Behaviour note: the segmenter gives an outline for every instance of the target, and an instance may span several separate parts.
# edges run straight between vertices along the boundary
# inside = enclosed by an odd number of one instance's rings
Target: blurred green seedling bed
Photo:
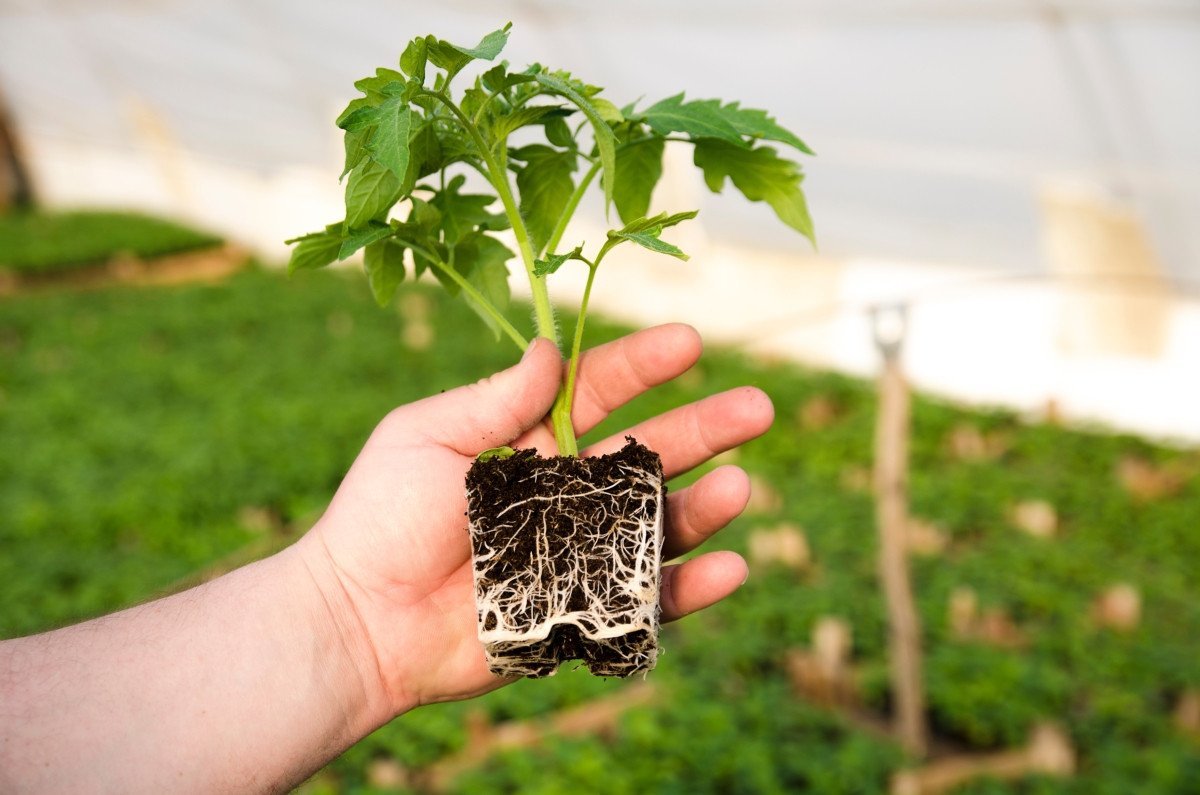
[[[89,211],[47,212],[38,211],[0,214],[0,270],[8,270],[21,275],[45,275],[103,264],[118,256],[129,256],[143,259],[215,246],[222,242],[220,238],[161,219],[133,212]]]
[[[219,285],[45,293],[0,299],[0,637],[34,632],[134,603],[240,555],[282,545],[317,516],[375,423],[398,404],[467,382],[513,361],[505,350],[479,344],[472,310],[423,285],[403,285],[391,312],[379,312],[361,275],[317,272],[295,280],[252,268]],[[981,781],[958,790],[970,793],[1181,793],[1200,791],[1200,744],[1171,717],[1181,693],[1200,686],[1200,457],[1130,437],[1026,424],[1004,411],[970,411],[919,397],[914,404],[912,512],[940,538],[935,551],[912,559],[926,642],[926,676],[933,727],[940,736],[978,750],[1020,745],[1035,721],[1053,718],[1065,727],[1080,756],[1079,775],[1067,780]],[[664,629],[665,655],[650,678],[656,698],[623,714],[613,732],[497,754],[450,785],[455,792],[882,793],[903,755],[890,745],[794,697],[784,665],[787,651],[808,646],[815,622],[831,615],[849,623],[864,701],[877,711],[887,709],[884,612],[876,582],[875,533],[868,481],[874,421],[873,385],[851,379],[710,348],[696,369],[617,413],[590,440],[707,393],[747,383],[766,389],[777,405],[777,426],[733,458],[762,485],[750,509],[718,541],[749,555],[755,534],[788,525],[805,536],[810,560],[800,567],[754,561],[751,579],[735,598]],[[367,737],[306,786],[308,792],[385,792],[419,784],[420,770],[468,745],[467,715],[477,709],[493,722],[531,719],[608,695],[627,685],[569,670],[550,680],[519,683],[473,703],[422,708]],[[1020,636],[1009,646],[955,635],[947,612],[956,589],[971,588],[981,613],[1001,614]],[[1140,621],[1124,632],[1102,626],[1095,616],[1097,596],[1116,583],[1128,583],[1141,595]],[[1052,507],[1055,522],[1046,537],[1022,530],[1016,507],[1028,502]],[[596,339],[613,338],[626,330],[596,321]]]

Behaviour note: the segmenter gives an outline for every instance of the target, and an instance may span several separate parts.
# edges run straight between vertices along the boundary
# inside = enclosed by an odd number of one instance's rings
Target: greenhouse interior
[[[1200,7],[1190,0],[1017,0],[476,2],[114,0],[0,0],[0,705],[0,789],[18,791],[290,791],[305,793],[890,793],[894,795],[1200,793],[1200,223]],[[481,540],[476,472],[540,456],[597,471],[629,436],[661,453],[657,490],[629,516],[591,507],[600,543],[570,514],[546,521],[530,495],[499,508],[531,511],[498,552]],[[326,547],[356,626],[345,664],[384,683],[369,715],[311,713],[310,669],[291,675],[271,642],[317,648],[269,578]],[[418,626],[414,583],[437,576],[432,547],[462,563],[422,600],[442,611]],[[453,464],[400,460],[401,439],[453,439]],[[551,359],[535,338],[550,337],[565,360],[554,391],[513,380]],[[542,628],[497,630],[501,602],[537,615]],[[356,591],[389,558],[415,579]],[[312,664],[333,687],[356,687],[326,649]],[[637,632],[606,613],[643,598]],[[550,666],[502,668],[509,646]],[[605,654],[650,655],[629,669],[598,662]],[[77,682],[78,695],[34,696],[58,680]],[[223,594],[240,605],[205,625]]]

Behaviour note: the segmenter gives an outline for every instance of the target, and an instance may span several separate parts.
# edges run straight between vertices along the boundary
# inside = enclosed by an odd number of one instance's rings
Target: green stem
[[[517,241],[530,284],[538,335],[548,338],[559,346],[560,342],[544,277],[534,274],[535,260],[528,233],[508,181],[506,172],[492,156],[478,129],[448,97],[438,92],[425,92],[445,105],[474,142],[489,172],[489,180],[497,191]]]
[[[436,92],[428,92],[447,108],[474,142],[489,172],[489,180],[499,195],[517,242],[530,284],[538,335],[549,339],[562,349],[544,276],[535,274],[535,257],[528,233],[509,184],[506,171],[492,156],[478,129],[448,97]],[[552,413],[553,427],[558,447],[562,455],[578,455],[578,445],[570,420],[570,397],[566,397],[567,408],[564,421],[561,413]],[[561,389],[555,406],[564,395]]]
[[[557,396],[551,412],[552,424],[556,437],[569,439],[571,443],[565,448],[560,442],[559,455],[578,457],[578,447],[571,418],[584,329],[590,296],[599,260],[594,263],[588,263],[589,271],[574,332],[566,379],[564,384]]]

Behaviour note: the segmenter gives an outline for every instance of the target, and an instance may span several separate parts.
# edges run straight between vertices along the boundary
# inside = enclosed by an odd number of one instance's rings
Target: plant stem
[[[566,379],[564,384],[557,397],[551,412],[552,423],[557,439],[560,435],[560,427],[564,431],[563,435],[569,437],[573,445],[568,449],[563,449],[560,444],[560,455],[578,456],[578,445],[575,439],[571,416],[584,329],[593,282],[601,259],[607,249],[602,249],[601,253],[594,262],[585,261],[589,269],[587,278],[574,331]]]
[[[451,279],[487,313],[507,336],[512,339],[519,349],[524,351],[530,343],[523,336],[494,305],[455,269],[443,261],[433,253],[422,248],[409,244],[415,253],[420,254],[442,273]]]
[[[534,274],[535,260],[528,234],[504,170],[492,156],[479,130],[448,97],[438,92],[425,92],[445,105],[474,142],[489,172],[489,180],[497,191],[517,241],[530,284],[538,335],[548,338],[559,345],[560,341],[544,277]]]

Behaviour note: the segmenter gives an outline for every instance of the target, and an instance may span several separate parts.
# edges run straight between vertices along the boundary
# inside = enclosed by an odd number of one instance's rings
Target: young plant
[[[639,109],[633,104],[620,107],[602,96],[602,89],[537,64],[516,72],[505,61],[483,70],[460,93],[452,90],[464,69],[477,61],[495,61],[508,40],[509,25],[467,48],[430,36],[413,38],[399,59],[399,69],[383,68],[354,84],[363,95],[351,101],[336,123],[345,133],[345,219],[295,240],[288,271],[323,267],[361,251],[371,290],[380,306],[389,304],[400,282],[430,272],[451,295],[461,295],[499,339],[506,337],[522,351],[529,341],[509,319],[509,261],[518,256],[530,284],[535,332],[564,348],[546,279],[570,261],[587,268],[587,279],[569,345],[567,374],[550,415],[559,453],[559,490],[542,501],[569,511],[566,521],[501,507],[488,521],[477,521],[476,509],[504,499],[498,495],[518,480],[555,481],[532,472],[541,464],[505,448],[483,455],[467,479],[481,636],[495,672],[537,675],[551,673],[559,660],[582,655],[594,672],[622,674],[651,667],[657,650],[658,588],[662,526],[662,469],[631,445],[615,458],[581,459],[570,417],[589,299],[596,274],[610,252],[627,242],[686,261],[688,255],[661,238],[665,230],[697,215],[695,211],[647,215],[668,141],[690,145],[709,189],[720,193],[728,180],[749,200],[766,202],[784,223],[812,239],[812,225],[801,188],[802,170],[770,142],[812,154],[804,143],[763,111],[720,100],[687,100],[681,93]],[[593,249],[562,247],[562,238],[585,193],[597,182],[608,218],[614,209],[620,221]],[[625,491],[625,507],[568,505],[606,487],[595,482],[618,471],[642,483]],[[622,571],[620,587],[594,586],[596,579],[617,574],[589,564],[556,565],[554,553],[565,545],[587,550],[580,559],[606,559]],[[467,175],[482,176],[487,192],[469,192]],[[508,230],[517,247],[515,255],[498,234]],[[588,512],[607,521],[591,525],[579,517]]]

